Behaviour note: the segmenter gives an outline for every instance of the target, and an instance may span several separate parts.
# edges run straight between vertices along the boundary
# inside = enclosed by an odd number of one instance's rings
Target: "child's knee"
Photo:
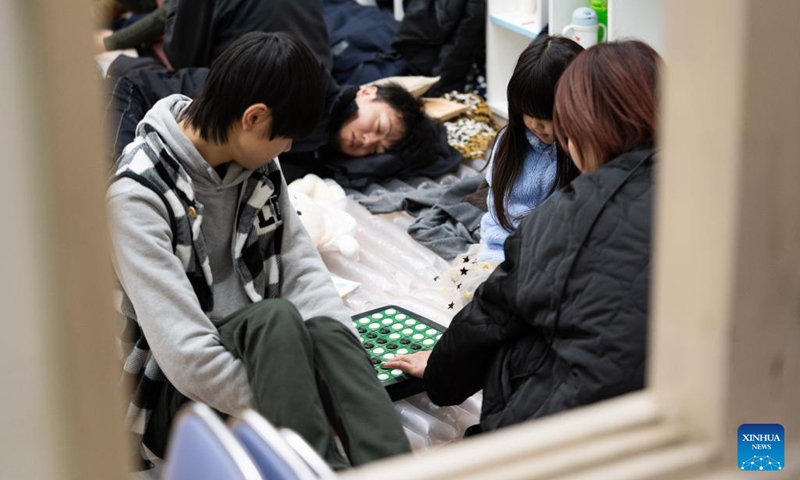
[[[249,328],[264,328],[272,332],[295,332],[304,330],[302,317],[294,304],[287,300],[283,299],[271,299],[261,301],[251,305],[247,317]]]
[[[315,317],[310,319],[305,322],[306,328],[313,340],[317,343],[331,341],[340,342],[344,339],[345,342],[350,342],[357,346],[361,351],[360,343],[354,334],[354,332],[342,323],[329,317]]]
[[[317,332],[336,332],[338,331],[350,333],[349,329],[340,322],[329,317],[321,316],[319,317],[315,317],[310,319],[305,322],[308,330],[313,334]]]

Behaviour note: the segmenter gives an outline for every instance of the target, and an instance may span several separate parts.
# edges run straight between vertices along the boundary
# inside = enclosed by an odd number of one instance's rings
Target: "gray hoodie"
[[[249,300],[233,269],[233,241],[240,186],[252,172],[231,162],[223,178],[207,163],[178,126],[176,119],[192,100],[180,95],[172,95],[156,103],[137,128],[137,134],[142,136],[142,125],[147,124],[154,128],[191,177],[198,201],[205,206],[203,229],[207,241],[213,279],[214,309],[209,316],[204,313],[178,257],[172,252],[172,236],[167,209],[156,193],[129,178],[119,179],[110,186],[106,196],[117,276],[135,308],[138,320],[155,358],[168,380],[184,395],[230,415],[252,405],[252,395],[244,365],[220,344],[215,323],[249,304]],[[281,297],[292,301],[305,319],[324,315],[340,321],[352,329],[348,314],[342,303],[326,269],[288,197],[288,190],[284,183],[279,201],[284,227],[281,249]]]

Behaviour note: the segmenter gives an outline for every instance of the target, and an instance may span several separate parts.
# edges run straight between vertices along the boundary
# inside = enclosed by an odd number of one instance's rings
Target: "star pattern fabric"
[[[478,261],[477,253],[480,247],[476,245],[463,254],[456,257],[451,263],[451,267],[434,277],[433,281],[439,285],[439,292],[443,295],[446,309],[457,312],[472,299],[474,292],[492,272],[497,264],[493,262]]]

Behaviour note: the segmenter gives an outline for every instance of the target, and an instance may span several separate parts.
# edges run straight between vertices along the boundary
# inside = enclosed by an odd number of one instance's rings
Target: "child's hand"
[[[402,370],[414,377],[422,378],[424,374],[431,351],[421,351],[410,355],[399,355],[384,363],[383,366],[386,368],[394,368]]]

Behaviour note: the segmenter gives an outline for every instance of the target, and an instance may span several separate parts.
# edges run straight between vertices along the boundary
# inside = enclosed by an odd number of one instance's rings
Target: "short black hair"
[[[323,112],[325,101],[321,66],[308,47],[300,40],[288,33],[251,32],[237,39],[214,61],[199,93],[182,115],[180,120],[185,120],[196,129],[204,140],[226,144],[230,129],[242,116],[247,108],[253,104],[264,103],[272,112],[272,127],[270,137],[302,138],[313,132]]]
[[[395,111],[405,127],[404,136],[390,147],[389,152],[399,156],[406,163],[414,163],[420,160],[427,153],[434,149],[441,133],[441,127],[424,112],[424,104],[407,90],[398,84],[389,82],[377,86],[377,93],[375,101],[379,101],[387,104]]]

